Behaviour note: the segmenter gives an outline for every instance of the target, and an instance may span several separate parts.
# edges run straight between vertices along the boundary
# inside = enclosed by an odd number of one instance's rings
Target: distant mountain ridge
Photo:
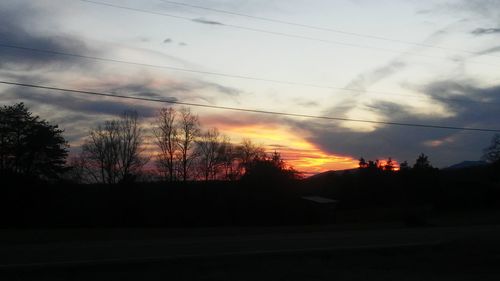
[[[331,170],[327,171],[312,175],[309,177],[306,178],[309,179],[315,179],[324,178],[328,177],[332,175],[340,175],[346,173],[353,173],[358,171],[360,169],[358,168],[351,168],[353,169],[335,170]]]
[[[488,164],[484,161],[462,161],[462,162],[455,164],[452,165],[442,169],[445,170],[449,170],[469,168],[474,167],[478,167],[487,165]]]
[[[448,170],[461,169],[474,167],[478,167],[488,165],[488,163],[484,161],[473,161],[467,160],[459,163],[454,164],[444,168],[441,169],[444,170]],[[353,169],[337,170],[331,170],[316,174],[310,176],[306,178],[309,179],[315,179],[326,178],[332,175],[340,175],[346,173],[353,173],[357,172],[360,168],[351,168]]]

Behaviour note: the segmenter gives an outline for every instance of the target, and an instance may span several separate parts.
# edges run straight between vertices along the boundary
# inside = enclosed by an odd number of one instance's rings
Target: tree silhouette
[[[248,167],[251,164],[256,160],[266,157],[264,150],[261,146],[255,145],[249,138],[245,138],[237,148],[237,154],[239,159],[239,163],[238,167],[240,170],[240,174],[245,174]]]
[[[400,171],[406,171],[410,169],[408,162],[406,160],[404,161],[400,164]]]
[[[500,134],[495,134],[492,139],[491,142],[490,146],[484,149],[482,159],[487,162],[490,163],[499,163],[500,161]]]
[[[390,156],[386,162],[386,163],[383,167],[384,170],[387,171],[394,171],[395,167],[393,161],[391,157]]]
[[[271,156],[270,159],[274,166],[282,170],[284,170],[286,169],[286,165],[283,159],[282,158],[280,153],[279,153],[275,150]]]
[[[291,167],[287,167],[284,161],[279,153],[275,151],[271,156],[265,155],[261,155],[258,157],[254,158],[246,164],[245,173],[242,178],[243,181],[252,182],[267,183],[265,184],[276,183],[286,181],[293,180],[301,178],[301,174]]]
[[[366,161],[362,156],[359,160],[359,168],[363,169],[368,167],[368,163]]]
[[[141,155],[143,139],[142,130],[138,122],[138,114],[134,111],[127,111],[122,114],[120,119],[116,120],[107,121],[102,125],[97,126],[97,128],[91,130],[88,138],[82,147],[83,158],[86,160],[86,167],[89,172],[94,174],[94,178],[98,178],[100,182],[111,184],[132,180],[146,163],[147,159]]]
[[[377,170],[379,169],[378,164],[379,161],[378,160],[374,161],[373,160],[369,160],[366,166],[367,169],[372,170]]]
[[[195,145],[195,141],[200,131],[200,126],[198,116],[193,114],[189,108],[183,108],[180,110],[179,137],[179,147],[180,153],[179,157],[180,163],[180,178],[185,182],[189,178],[190,174],[190,170],[194,161],[196,157]]]
[[[226,149],[226,142],[224,136],[220,134],[217,128],[212,128],[207,131],[201,135],[198,141],[196,142],[197,146],[198,164],[200,170],[205,180],[206,181],[215,179],[218,173],[224,162]]]
[[[415,164],[413,165],[413,169],[422,170],[430,169],[434,168],[431,166],[429,159],[428,161],[428,156],[427,156],[424,154],[422,152],[416,160]]]
[[[179,127],[177,123],[177,113],[174,108],[170,107],[171,108],[162,108],[159,113],[154,124],[153,133],[156,139],[156,143],[160,150],[157,155],[156,165],[160,172],[170,181],[174,181],[176,174],[176,157],[179,152]]]
[[[65,160],[68,153],[68,144],[62,135],[63,130],[59,129],[57,125],[52,125],[38,116],[34,116],[23,103],[18,103],[11,106],[3,106],[0,110],[0,169],[3,174],[11,173],[44,178],[57,178],[64,169]]]

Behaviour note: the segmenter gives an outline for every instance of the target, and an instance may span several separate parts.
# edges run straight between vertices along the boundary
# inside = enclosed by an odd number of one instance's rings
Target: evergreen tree
[[[482,159],[489,163],[499,163],[500,161],[500,134],[496,134],[492,138],[490,146],[484,149],[484,153]]]
[[[427,169],[431,169],[433,168],[428,159],[428,156],[424,155],[426,154],[421,153],[413,166],[414,169],[422,170]]]
[[[11,106],[3,106],[0,110],[0,169],[2,174],[17,174],[45,178],[57,178],[64,169],[65,162],[68,152],[68,145],[62,134],[63,130],[59,129],[57,125],[52,125],[38,116],[34,116],[23,103],[18,103]]]

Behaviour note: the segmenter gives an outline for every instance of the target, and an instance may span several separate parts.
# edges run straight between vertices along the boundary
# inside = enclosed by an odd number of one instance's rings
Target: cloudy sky
[[[142,97],[169,99],[185,102],[302,114],[366,120],[477,128],[500,129],[500,0],[385,1],[357,0],[322,1],[298,0],[224,0],[177,0],[182,4],[161,0],[130,1],[106,0],[85,1],[75,0],[5,0],[0,2],[0,80]],[[199,115],[204,128],[217,127],[235,142],[247,137],[271,150],[277,149],[297,169],[312,173],[332,169],[356,167],[358,158],[375,159],[391,158],[412,163],[419,153],[428,154],[434,166],[443,167],[464,160],[477,160],[494,133],[486,132],[434,129],[256,114],[210,109],[191,108]],[[0,85],[0,102],[7,105],[22,100],[38,115],[62,126],[74,152],[89,128],[130,108],[138,110],[147,126],[162,105],[158,103],[130,101],[5,85]],[[88,57],[68,56],[61,53]]]

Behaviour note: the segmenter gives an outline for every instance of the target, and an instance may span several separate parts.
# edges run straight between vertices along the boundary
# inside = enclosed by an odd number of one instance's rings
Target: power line
[[[471,131],[492,132],[500,132],[500,129],[475,128],[471,127],[462,127],[450,126],[434,125],[414,123],[390,122],[348,118],[312,115],[292,113],[281,112],[261,110],[244,108],[221,106],[184,102],[171,100],[118,95],[92,91],[88,91],[40,85],[7,81],[0,80],[0,83],[8,85],[35,88],[56,91],[75,93],[89,95],[135,100],[183,105],[188,106],[205,108],[236,111],[251,113],[263,114],[294,117],[309,118],[326,120],[345,121],[374,124],[427,128],[453,130]]]
[[[70,53],[58,51],[27,47],[2,43],[0,41],[0,47],[49,54],[53,55],[74,57],[82,59],[96,60],[96,61],[117,63],[154,68],[165,69],[182,72],[195,73],[230,78],[257,81],[279,84],[297,86],[325,89],[329,89],[363,93],[371,93],[383,95],[409,97],[423,99],[428,98],[419,95],[403,94],[383,91],[363,90],[351,88],[332,86],[323,85],[282,80],[270,79],[258,77],[217,72],[199,70],[183,68],[165,65],[149,64],[145,63],[114,59],[101,57]],[[484,101],[474,101],[455,98],[443,97],[432,97],[438,100],[449,101],[486,104],[498,105],[500,104]]]
[[[474,55],[478,55],[482,53],[477,52],[447,47],[414,42],[379,36],[360,33],[331,28],[300,23],[265,17],[257,16],[230,11],[218,9],[197,5],[187,3],[175,2],[177,1],[160,0],[163,2],[175,5],[211,11],[213,12],[232,15],[254,19],[258,20],[287,25],[300,27],[317,30],[324,31],[358,37],[367,38],[398,43],[400,43],[422,47],[453,51],[457,52],[461,52]],[[486,56],[500,58],[500,56],[486,54]]]
[[[194,19],[187,17],[152,11],[120,5],[88,0],[79,0],[91,4],[127,10],[137,12],[169,17],[177,19],[186,20],[190,22],[195,22],[220,26],[233,28],[243,30],[262,33],[285,37],[313,41],[350,47],[374,50],[382,52],[398,53],[398,54],[428,58],[448,61],[448,58],[437,56],[428,55],[409,52],[362,45],[318,38],[299,35],[254,28],[237,25],[208,21]],[[469,61],[469,63],[499,67],[500,65],[473,61]]]

